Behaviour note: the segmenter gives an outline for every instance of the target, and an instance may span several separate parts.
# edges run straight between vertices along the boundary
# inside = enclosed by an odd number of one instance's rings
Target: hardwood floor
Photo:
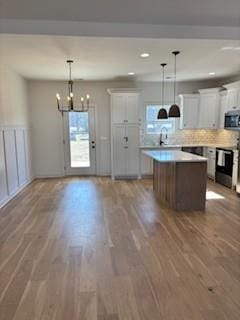
[[[0,211],[0,320],[37,320],[41,319],[62,320],[149,320],[226,320],[240,319],[240,200],[233,191],[209,182],[210,197],[215,198],[222,196],[224,199],[212,199],[207,201],[206,212],[176,213],[157,203],[153,194],[151,180],[133,181],[112,181],[108,178],[75,178],[40,180],[34,182],[16,198]]]

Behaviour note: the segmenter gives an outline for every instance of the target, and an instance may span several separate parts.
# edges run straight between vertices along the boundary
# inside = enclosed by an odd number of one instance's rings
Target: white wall
[[[27,82],[15,72],[3,65],[0,69],[0,207],[2,206],[20,191],[25,186],[32,180],[31,159],[31,150],[30,135],[29,118],[28,99]]]
[[[28,102],[27,87],[27,82],[20,76],[15,72],[7,67],[0,67],[0,126],[23,125],[28,125],[29,121],[29,114],[27,106]]]
[[[63,139],[62,120],[61,115],[57,110],[55,96],[58,91],[62,96],[66,96],[67,92],[67,86],[66,82],[54,81],[29,81],[29,98],[32,129],[33,161],[33,166],[34,174],[39,177],[52,176],[60,176],[64,174],[63,147],[62,141]],[[96,136],[97,168],[97,174],[102,175],[110,174],[111,170],[110,157],[110,98],[107,92],[107,88],[120,87],[118,88],[137,87],[142,89],[142,111],[145,102],[161,102],[161,83],[147,83],[141,82],[137,83],[125,82],[76,82],[74,89],[75,95],[84,95],[89,92],[91,99],[91,103],[96,104],[97,129]],[[190,83],[184,82],[178,84],[178,93],[191,93],[201,88],[213,87],[217,84],[206,82],[192,82]],[[173,96],[173,88],[171,82],[166,85],[166,102],[172,102]]]

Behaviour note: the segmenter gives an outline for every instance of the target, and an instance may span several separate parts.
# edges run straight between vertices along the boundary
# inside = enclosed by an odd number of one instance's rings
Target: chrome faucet
[[[168,137],[168,129],[166,127],[162,127],[160,134],[160,141],[159,142],[160,146],[164,144],[163,135],[163,130],[164,128],[166,132],[165,139],[166,141]]]

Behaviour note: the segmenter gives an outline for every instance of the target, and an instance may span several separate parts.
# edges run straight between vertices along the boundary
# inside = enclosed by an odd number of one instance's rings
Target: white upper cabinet
[[[198,127],[199,104],[199,94],[182,94],[184,95],[179,95],[180,108],[181,112],[180,125],[180,129],[193,129]]]
[[[218,128],[219,120],[219,107],[220,109],[219,96],[220,88],[215,88],[213,89],[207,89],[199,90],[200,94],[199,116],[199,119],[198,128],[207,128],[216,129]]]
[[[126,121],[126,96],[122,94],[113,94],[111,100],[112,98],[111,109],[112,107],[111,113],[112,119],[112,123],[118,124],[127,122]]]
[[[128,123],[139,123],[139,94],[133,93],[131,94],[127,94],[126,99],[126,119]]]
[[[219,124],[219,128],[223,129],[224,127],[225,118],[225,114],[228,110],[227,105],[227,97],[226,90],[222,92],[221,91],[220,98],[220,107]]]
[[[109,89],[108,91],[111,95],[111,114],[112,124],[119,124],[123,123],[126,124],[131,123],[135,123],[135,124],[139,123],[139,92],[119,92],[119,89]]]
[[[235,81],[237,82],[234,82],[223,86],[227,89],[227,96],[226,107],[226,111],[237,109],[240,109],[240,81]]]

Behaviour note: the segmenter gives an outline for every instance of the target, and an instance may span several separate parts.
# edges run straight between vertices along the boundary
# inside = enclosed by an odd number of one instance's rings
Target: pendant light
[[[162,63],[161,65],[163,69],[162,78],[162,109],[161,107],[158,113],[157,119],[167,119],[168,117],[166,109],[164,107],[164,79],[165,81],[164,74],[164,69],[167,64],[166,63]]]
[[[66,61],[69,67],[69,74],[68,87],[67,106],[60,106],[61,98],[59,93],[56,94],[57,104],[58,111],[62,112],[60,113],[67,112],[83,112],[88,111],[89,107],[90,97],[87,93],[86,98],[86,106],[84,102],[84,97],[82,97],[80,98],[80,102],[81,106],[76,107],[74,104],[73,84],[72,75],[72,71],[71,67],[74,61],[72,60],[68,60]]]
[[[170,107],[169,112],[169,117],[172,118],[180,118],[180,109],[178,105],[177,105],[175,101],[176,97],[176,57],[179,53],[180,55],[180,51],[173,51],[172,53],[174,56],[174,102],[172,106]]]

